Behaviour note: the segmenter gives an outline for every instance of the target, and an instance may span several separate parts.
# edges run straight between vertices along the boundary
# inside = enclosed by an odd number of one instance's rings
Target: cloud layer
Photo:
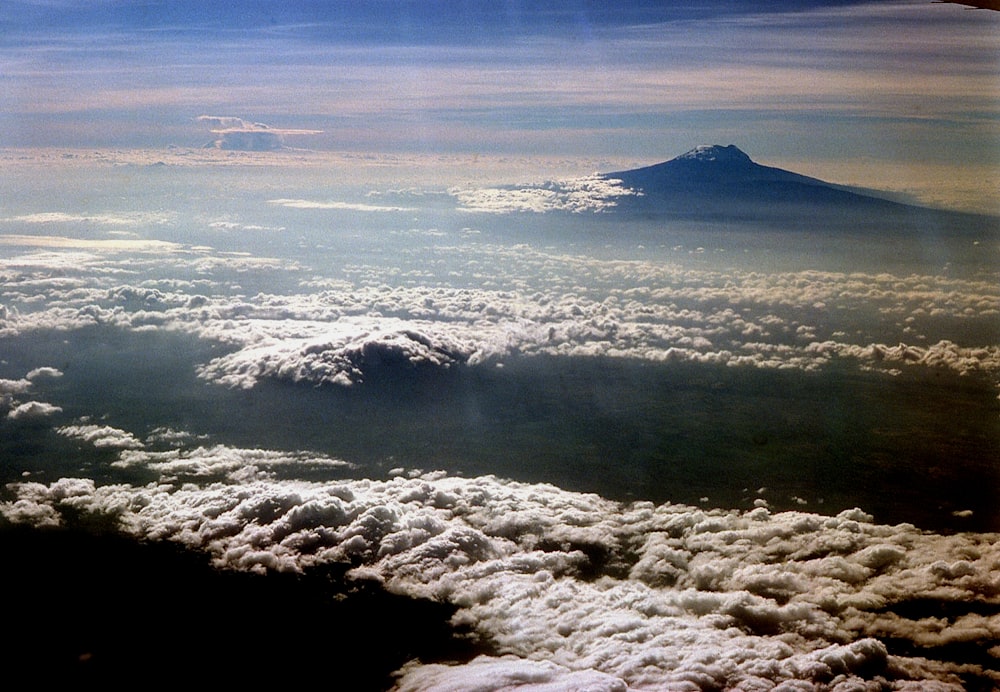
[[[878,683],[895,690],[962,690],[966,681],[998,685],[994,664],[1000,638],[997,536],[987,535],[934,536],[908,525],[882,526],[857,509],[831,517],[798,512],[702,510],[681,505],[619,504],[594,496],[485,477],[464,479],[433,474],[382,481],[362,480],[316,483],[269,479],[267,466],[303,463],[302,456],[218,447],[165,455],[135,449],[121,451],[122,462],[163,472],[160,484],[98,486],[89,479],[65,478],[50,484],[20,483],[0,510],[9,521],[43,526],[60,524],[64,510],[111,517],[123,531],[138,538],[174,541],[209,554],[220,568],[258,571],[307,571],[332,563],[349,563],[353,579],[374,580],[395,593],[444,601],[459,607],[455,623],[469,626],[494,653],[461,665],[411,663],[401,673],[398,690],[508,689],[510,685],[535,683],[542,689],[768,689],[784,683],[847,690]],[[956,645],[971,645],[981,663],[948,663],[935,653]],[[225,482],[199,486],[178,480],[203,475],[202,464],[227,473]]]
[[[995,281],[952,277],[947,275],[719,269],[694,261],[704,249],[678,245],[661,260],[607,260],[533,248],[461,241],[436,233],[433,245],[403,254],[403,266],[347,265],[344,279],[324,280],[293,261],[213,252],[200,249],[123,262],[114,255],[60,252],[29,253],[0,262],[0,335],[110,325],[129,330],[184,331],[224,345],[228,352],[200,365],[199,373],[208,380],[248,389],[264,377],[319,384],[349,384],[365,380],[366,370],[397,366],[438,368],[501,362],[512,355],[605,356],[663,362],[713,363],[741,367],[817,370],[842,361],[891,374],[938,368],[1000,382],[1000,349],[991,341],[1000,301]],[[292,283],[289,292],[234,293],[252,273],[263,282],[270,275]],[[180,280],[130,282],[135,269],[169,267]],[[439,264],[449,269],[439,276],[427,269]]]

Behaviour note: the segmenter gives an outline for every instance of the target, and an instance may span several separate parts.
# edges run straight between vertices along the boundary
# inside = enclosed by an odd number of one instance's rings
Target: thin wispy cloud
[[[416,207],[384,205],[338,201],[322,201],[302,199],[290,199],[281,198],[272,200],[268,203],[289,208],[296,209],[335,210],[371,212],[407,212],[418,211]]]
[[[60,236],[7,234],[0,236],[0,245],[40,247],[114,251],[118,252],[129,251],[167,253],[181,250],[182,246],[176,243],[158,240],[126,239],[122,238],[110,239],[90,239]]]

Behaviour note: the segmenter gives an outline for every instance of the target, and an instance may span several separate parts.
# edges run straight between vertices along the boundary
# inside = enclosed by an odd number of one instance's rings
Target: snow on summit
[[[676,160],[713,162],[751,162],[751,157],[734,145],[729,145],[700,145],[677,157]]]

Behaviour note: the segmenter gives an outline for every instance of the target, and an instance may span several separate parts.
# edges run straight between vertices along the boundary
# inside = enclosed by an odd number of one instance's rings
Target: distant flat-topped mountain
[[[818,205],[829,211],[901,212],[906,205],[871,191],[837,185],[782,169],[758,164],[736,146],[704,145],[663,163],[636,169],[605,174],[604,178],[620,180],[624,186],[642,194],[622,199],[620,206],[623,210],[700,216],[707,215],[754,217],[799,213]]]

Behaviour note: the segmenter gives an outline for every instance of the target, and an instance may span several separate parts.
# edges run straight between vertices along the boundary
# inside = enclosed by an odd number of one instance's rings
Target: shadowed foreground
[[[260,575],[215,570],[202,557],[165,544],[138,544],[126,538],[75,531],[4,529],[0,533],[0,548],[5,558],[5,602],[2,610],[9,634],[0,658],[6,670],[45,683],[99,682],[114,687],[148,682],[229,683],[289,682],[304,674],[322,674],[330,683],[351,690],[380,690],[392,687],[391,673],[413,657],[428,661],[464,661],[473,657],[473,646],[457,637],[448,624],[454,607],[387,594],[376,584],[345,584],[339,567],[321,575]]]

